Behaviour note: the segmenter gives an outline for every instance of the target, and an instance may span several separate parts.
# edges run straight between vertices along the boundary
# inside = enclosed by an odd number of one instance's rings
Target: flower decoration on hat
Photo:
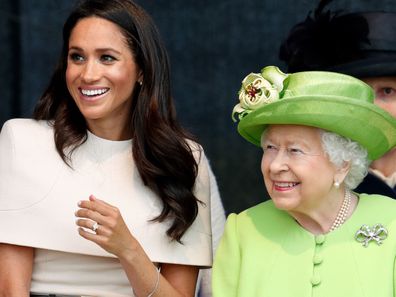
[[[244,78],[242,82],[242,86],[238,93],[240,102],[235,106],[232,113],[232,117],[234,121],[238,121],[234,117],[237,113],[239,120],[252,111],[262,106],[279,100],[281,91],[283,90],[283,83],[288,75],[282,72],[278,67],[273,66],[269,66],[262,69],[260,73],[251,73]]]

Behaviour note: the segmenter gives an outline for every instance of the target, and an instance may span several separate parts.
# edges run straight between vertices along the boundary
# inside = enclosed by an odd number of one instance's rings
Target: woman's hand
[[[76,223],[79,227],[78,232],[82,237],[95,243],[110,253],[118,257],[134,291],[137,296],[147,296],[155,289],[156,296],[170,296],[175,297],[194,296],[195,287],[198,271],[197,267],[188,265],[166,264],[162,264],[157,287],[157,269],[127,227],[120,213],[119,209],[91,195],[88,200],[84,200],[79,202],[80,209],[74,214],[78,217]],[[96,221],[97,226],[96,232],[92,231]]]
[[[80,209],[76,211],[75,215],[78,217],[76,224],[80,227],[78,230],[79,234],[84,238],[97,244],[108,252],[122,258],[123,256],[128,255],[129,258],[134,255],[139,247],[137,240],[132,235],[125,223],[118,208],[115,207],[91,195],[88,200],[84,200],[79,202]],[[88,231],[87,229],[92,230],[96,228],[93,226],[97,226],[96,231]]]

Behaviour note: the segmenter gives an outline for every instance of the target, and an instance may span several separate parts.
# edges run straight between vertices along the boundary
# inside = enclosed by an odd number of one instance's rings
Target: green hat
[[[240,103],[234,107],[233,116],[237,113],[239,118],[238,131],[246,140],[260,147],[262,131],[270,124],[292,124],[316,127],[333,132],[357,142],[367,149],[369,159],[375,160],[396,145],[396,119],[373,103],[374,97],[373,91],[366,83],[347,75],[332,72],[312,71],[284,74],[276,66],[269,66],[262,69],[260,73],[250,73],[242,82],[242,86],[239,92]]]

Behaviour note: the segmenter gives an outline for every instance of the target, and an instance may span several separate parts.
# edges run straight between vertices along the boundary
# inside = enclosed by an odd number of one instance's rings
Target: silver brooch
[[[370,241],[374,241],[378,244],[376,245],[381,245],[383,241],[387,238],[388,234],[388,232],[385,227],[381,224],[377,224],[372,227],[371,227],[367,225],[363,225],[355,234],[355,238],[358,242],[362,243],[364,247],[367,247]]]

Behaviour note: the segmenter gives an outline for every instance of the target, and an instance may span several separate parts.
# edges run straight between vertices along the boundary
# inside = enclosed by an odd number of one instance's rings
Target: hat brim
[[[261,146],[261,136],[266,127],[271,124],[290,124],[311,126],[334,132],[357,142],[367,149],[369,160],[375,160],[396,145],[396,120],[389,114],[375,105],[370,103],[339,96],[303,96],[283,99],[264,106],[248,114],[239,122],[238,131],[245,139],[257,146]]]

